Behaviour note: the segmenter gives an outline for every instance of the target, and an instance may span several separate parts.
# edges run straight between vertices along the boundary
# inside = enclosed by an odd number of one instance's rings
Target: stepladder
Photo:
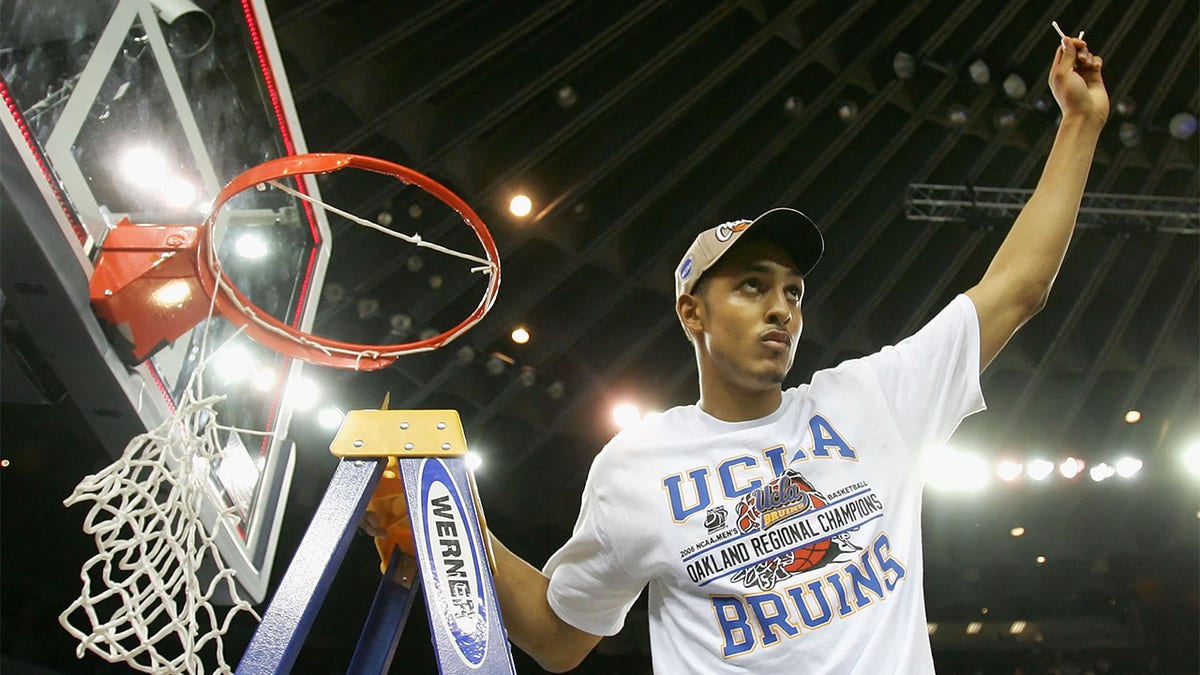
[[[347,673],[387,673],[416,596],[424,596],[439,673],[487,674],[516,673],[493,581],[491,548],[473,477],[465,461],[467,446],[459,416],[454,410],[388,410],[386,398],[382,409],[348,412],[329,449],[340,459],[329,486],[238,667],[238,675],[258,675],[290,672],[356,531],[366,521],[379,532],[376,540],[383,574]]]

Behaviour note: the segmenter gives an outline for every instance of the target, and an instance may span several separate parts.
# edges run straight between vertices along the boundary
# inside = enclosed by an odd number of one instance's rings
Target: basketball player
[[[823,251],[819,231],[805,216],[790,209],[775,209],[752,221],[730,222],[699,234],[676,270],[676,312],[694,347],[699,371],[699,403],[652,415],[619,433],[596,458],[589,475],[573,535],[539,572],[496,542],[497,588],[510,639],[552,672],[575,668],[602,637],[619,632],[629,607],[648,584],[652,660],[656,673],[933,673],[923,600],[918,452],[946,441],[963,417],[983,409],[978,376],[1019,327],[1042,308],[1068,245],[1099,135],[1110,108],[1098,58],[1081,39],[1063,37],[1048,78],[1063,117],[1038,186],[978,284],[959,296],[916,334],[894,346],[815,374],[810,384],[781,391],[801,334],[805,278]]]

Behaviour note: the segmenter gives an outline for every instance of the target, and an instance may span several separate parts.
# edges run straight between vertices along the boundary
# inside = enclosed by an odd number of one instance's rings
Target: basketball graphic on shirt
[[[827,499],[796,469],[790,468],[767,485],[744,497],[737,505],[737,525],[742,532],[761,531],[780,521],[827,505]],[[840,554],[857,549],[845,533],[793,549],[774,558],[766,566],[772,571],[764,577],[763,570],[756,569],[737,576],[746,581],[757,578],[759,584],[766,577],[777,580],[822,567],[834,561]]]
[[[832,545],[831,539],[826,539],[810,545],[794,549],[785,555],[793,557],[791,562],[781,561],[783,569],[789,576],[820,567],[832,561],[841,551],[840,547]],[[811,508],[819,508],[826,505],[826,500],[796,469],[789,469],[783,474],[807,493],[811,504]]]

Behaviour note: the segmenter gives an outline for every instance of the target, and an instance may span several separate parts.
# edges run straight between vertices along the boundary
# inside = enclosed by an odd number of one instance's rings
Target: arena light
[[[982,59],[977,59],[967,66],[969,74],[972,81],[979,85],[985,85],[989,83],[990,79],[990,70],[988,64]]]
[[[1025,631],[1027,625],[1025,621],[1021,620],[1019,620],[1012,622],[1009,629],[1009,633],[1014,635],[1018,635]]]
[[[1015,73],[1011,73],[1005,79],[1002,84],[1002,89],[1009,98],[1016,100],[1022,99],[1026,94],[1028,90],[1027,84],[1019,74]]]
[[[954,126],[961,126],[966,124],[969,120],[969,112],[966,106],[957,103],[950,106],[947,111],[947,121]]]
[[[943,492],[967,493],[980,491],[987,485],[990,473],[987,463],[981,455],[946,447],[928,451],[922,456],[922,471],[927,485],[933,489]]]
[[[253,356],[245,345],[239,344],[229,344],[218,352],[214,359],[213,366],[217,374],[227,382],[234,382],[242,380],[250,373],[254,372],[256,363]]]
[[[1026,472],[1029,477],[1033,480],[1038,481],[1044,480],[1053,473],[1055,467],[1054,463],[1044,459],[1039,458],[1034,460],[1027,465]]]
[[[290,390],[293,408],[298,411],[304,411],[309,409],[316,403],[319,398],[320,391],[315,382],[308,378],[301,377],[296,379],[291,385]]]
[[[510,336],[513,342],[517,344],[527,344],[530,338],[530,333],[526,328],[519,326],[514,328]]]
[[[322,428],[333,430],[339,428],[344,418],[344,413],[335,407],[329,406],[320,410],[317,417],[318,423]]]
[[[510,200],[509,209],[514,216],[521,217],[527,216],[532,210],[532,201],[527,195],[520,194],[515,196]]]
[[[1019,526],[1015,526],[1010,531],[1010,535],[1014,537],[1014,538],[1023,536],[1026,532],[1026,528]]]
[[[467,468],[473,472],[479,470],[483,463],[483,458],[480,454],[473,451],[468,451],[465,457]]]
[[[975,635],[980,633],[982,629],[982,622],[968,622],[965,631],[968,635]]]
[[[162,152],[150,146],[142,145],[127,149],[122,155],[120,161],[120,171],[134,185],[144,188],[153,188],[160,184],[168,169],[168,163]]]
[[[1024,470],[1023,464],[1012,460],[1003,460],[997,466],[997,475],[1003,480],[1010,483],[1020,477]]]
[[[1181,458],[1186,469],[1195,477],[1200,478],[1200,440],[1194,440],[1186,446],[1181,454]]]
[[[638,406],[632,403],[625,403],[617,404],[613,410],[613,417],[619,427],[624,428],[638,421],[641,417],[641,412]]]
[[[1142,469],[1143,463],[1140,459],[1128,456],[1124,456],[1116,461],[1115,466],[1117,475],[1123,478],[1130,478],[1138,473]]]
[[[844,100],[839,106],[837,110],[838,117],[844,122],[849,123],[855,120],[859,114],[859,106],[854,100]]]
[[[893,59],[893,70],[897,78],[904,80],[910,79],[914,77],[916,69],[916,59],[912,54],[902,51],[896,53]]]
[[[1140,421],[1142,417],[1142,413],[1137,410],[1130,410],[1125,413],[1124,417],[1124,421],[1129,424],[1134,424]]]
[[[1116,470],[1108,464],[1103,462],[1089,469],[1089,474],[1092,480],[1096,482],[1101,482],[1116,475]]]
[[[1059,465],[1059,473],[1065,478],[1070,479],[1074,478],[1083,472],[1085,464],[1082,460],[1073,457],[1069,457]]]
[[[1187,140],[1197,133],[1198,125],[1198,119],[1193,115],[1186,112],[1182,112],[1175,115],[1169,120],[1168,129],[1171,136],[1179,140]]]
[[[194,205],[197,199],[197,188],[191,181],[179,176],[172,176],[163,181],[160,187],[161,197],[167,205],[175,208],[182,209]]]
[[[251,385],[253,389],[261,393],[268,393],[273,389],[276,383],[276,373],[274,369],[270,367],[261,367],[256,369],[251,378]]]
[[[1127,147],[1135,147],[1140,145],[1142,138],[1140,126],[1132,122],[1123,122],[1118,129],[1118,136],[1121,143]]]
[[[1043,555],[1039,555],[1035,557],[1035,562],[1039,565],[1044,565],[1047,561],[1047,557]]]
[[[259,259],[265,257],[269,251],[267,244],[264,238],[258,233],[251,232],[243,234],[237,238],[234,245],[235,251],[239,256],[248,259]]]

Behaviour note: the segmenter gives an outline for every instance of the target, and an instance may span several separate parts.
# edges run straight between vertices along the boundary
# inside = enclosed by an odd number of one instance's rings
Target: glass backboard
[[[302,366],[240,336],[221,318],[207,321],[136,366],[122,364],[88,304],[88,282],[108,231],[126,216],[135,224],[201,224],[219,187],[247,168],[276,157],[306,152],[266,9],[261,1],[206,3],[203,8],[186,0],[0,1],[0,95],[4,99],[3,127],[3,286],[5,311],[14,313],[44,362],[64,386],[109,452],[117,456],[132,437],[159,424],[169,415],[200,360],[202,347],[222,350],[202,373],[203,391],[228,397],[217,408],[220,423],[270,434],[223,433],[226,458],[212,473],[208,508],[238,513],[240,525],[222,534],[221,551],[250,597],[263,599],[295,459],[286,431],[296,405]],[[315,314],[328,256],[328,227],[323,215],[280,191],[245,192],[223,210],[216,232],[222,266],[250,300],[280,320],[307,331]],[[301,189],[319,198],[316,182],[308,176]]]

